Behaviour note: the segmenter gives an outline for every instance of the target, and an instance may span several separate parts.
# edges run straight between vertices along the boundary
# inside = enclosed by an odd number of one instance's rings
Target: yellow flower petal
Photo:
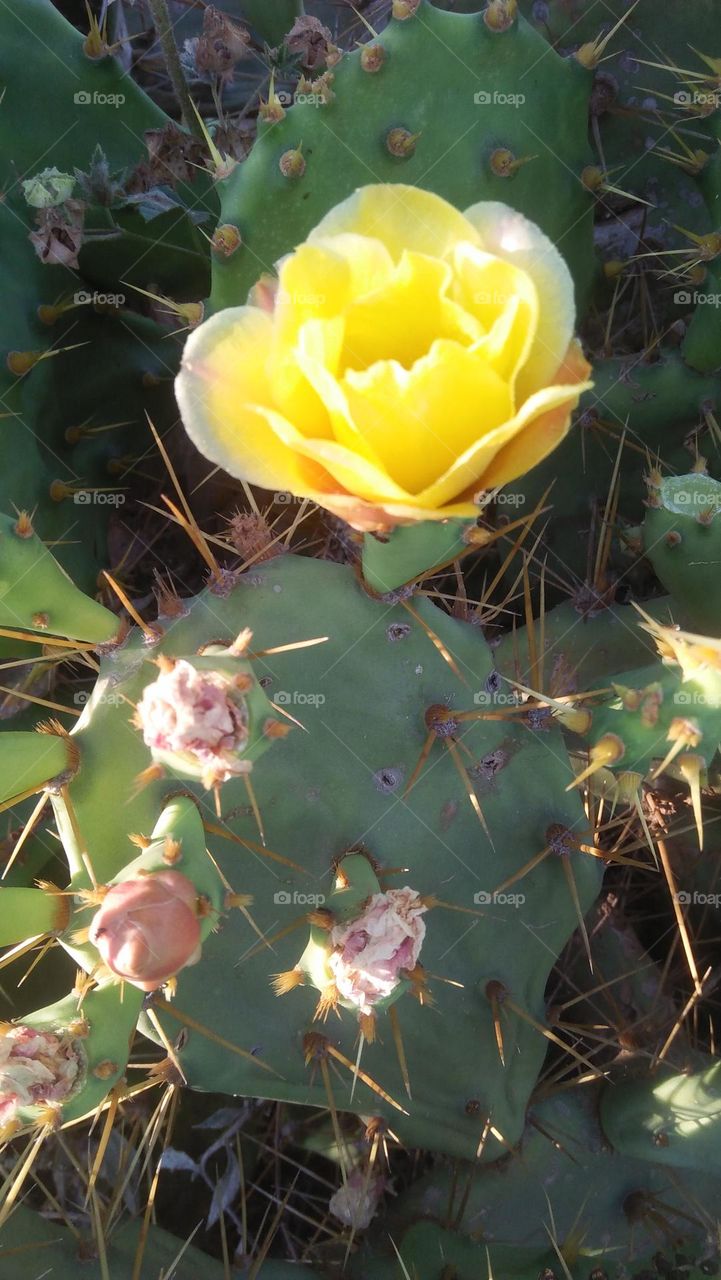
[[[306,341],[307,335],[305,330],[295,351],[295,359],[308,384],[312,387],[331,423],[332,435],[338,443],[357,453],[375,466],[380,472],[384,471],[383,464],[369,442],[364,439],[351,415],[344,389],[327,367],[317,351]]]
[[[275,345],[268,369],[275,407],[305,435],[309,437],[332,435],[323,402],[313,384],[306,375],[303,356],[326,371],[328,377],[333,379],[339,366],[344,334],[344,321],[342,317],[307,320],[299,332],[295,346],[278,349]]]
[[[458,241],[466,240],[477,245],[482,244],[478,233],[460,212],[442,198],[422,189],[398,183],[364,186],[328,213],[308,237],[308,243],[313,244],[325,237],[350,232],[380,240],[397,263],[405,249],[437,257],[443,258]]]
[[[181,370],[176,382],[176,393],[186,430],[197,447],[205,456],[231,473],[265,488],[305,493],[312,473],[300,456],[287,447],[269,424],[264,414],[252,406],[272,404],[272,388],[266,371],[272,339],[272,318],[254,307],[239,307],[223,311],[212,317],[191,334],[185,346]],[[320,479],[313,471],[313,483]]]
[[[380,362],[364,372],[347,371],[342,381],[353,422],[383,463],[390,476],[409,493],[418,495],[447,471],[457,458],[480,438],[503,423],[514,413],[510,387],[479,357],[455,342],[440,340],[433,343],[429,354],[407,371],[394,361]],[[419,506],[429,505],[419,498]]]
[[[276,348],[292,347],[303,324],[312,319],[329,319],[342,315],[353,296],[351,271],[345,259],[330,248],[305,244],[279,264],[279,280],[274,309],[274,336]]]
[[[569,405],[562,401],[555,407],[549,407],[531,421],[524,431],[513,439],[498,452],[484,478],[484,486],[490,489],[499,487],[524,474],[550,454],[567,434],[569,423]],[[588,389],[592,384],[587,381],[591,369],[575,339],[570,345],[562,366],[554,375],[554,383],[575,388],[575,400],[571,401],[570,412],[574,409],[582,392]]]
[[[378,239],[348,232],[324,236],[318,235],[319,227],[313,233],[309,243],[312,247],[331,253],[345,262],[350,274],[350,283],[351,295],[356,298],[380,288],[392,277],[395,269],[395,262],[385,245]]]
[[[334,440],[322,439],[308,439],[300,435],[290,423],[271,410],[260,410],[279,440],[315,465],[317,481],[322,487],[311,493],[306,490],[307,495],[325,503],[325,494],[338,487],[352,495],[380,504],[391,502],[404,503],[408,497],[404,490],[392,481],[383,470],[351,449]],[[336,482],[334,486],[321,478],[321,468]]]
[[[477,490],[493,488],[527,472],[546,456],[568,430],[572,414],[581,394],[592,384],[577,381],[574,373],[568,373],[572,380],[568,385],[554,385],[537,392],[526,401],[515,416],[481,439],[463,455],[459,457],[440,480],[417,497],[418,505],[440,508]],[[549,444],[544,425],[547,414],[557,414],[553,421],[554,444]],[[509,463],[502,467],[499,456],[512,442],[515,448],[508,454]],[[513,462],[519,465],[514,471]]]
[[[305,244],[279,264],[279,278],[274,302],[271,364],[268,371],[276,406],[303,432],[316,435],[325,415],[316,394],[307,382],[294,356],[294,347],[304,326],[315,325],[315,342],[323,342],[325,358],[332,369],[337,365],[342,341],[344,313],[352,296],[352,275],[346,260],[326,246],[310,246]]]
[[[528,359],[538,326],[539,301],[535,285],[529,274],[522,268],[468,244],[460,244],[454,250],[452,256],[454,272],[453,297],[465,310],[477,318],[488,336],[478,348],[500,376],[513,384],[519,370]]]
[[[391,277],[380,289],[364,294],[349,306],[346,316],[345,338],[341,362],[344,368],[363,370],[380,360],[395,360],[408,369],[418,359],[426,355],[435,339],[445,337],[458,339],[465,343],[480,337],[483,331],[479,323],[445,295],[452,282],[451,265],[426,255],[405,251]]]
[[[475,228],[485,250],[523,269],[534,282],[540,303],[538,326],[532,349],[518,378],[517,403],[548,384],[563,360],[573,334],[575,319],[574,286],[568,267],[558,250],[539,228],[518,212],[499,202],[483,202],[466,209],[465,216]]]

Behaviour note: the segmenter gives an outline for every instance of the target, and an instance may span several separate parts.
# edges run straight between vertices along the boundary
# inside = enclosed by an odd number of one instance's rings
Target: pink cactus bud
[[[27,1106],[46,1106],[61,1102],[71,1094],[80,1082],[84,1061],[79,1045],[69,1034],[43,1031],[24,1025],[9,1025],[0,1030],[0,1129],[12,1124],[15,1119],[19,1108]]]
[[[421,917],[427,909],[418,893],[409,887],[373,895],[361,915],[350,921],[334,926],[330,932],[330,944],[334,949],[328,960],[340,996],[357,1007],[360,1013],[369,1014],[377,1002],[391,995],[402,978],[403,972],[412,970],[416,965],[426,931],[425,923]]]
[[[242,697],[233,686],[232,678],[219,672],[199,670],[186,660],[178,660],[145,689],[136,709],[136,723],[142,730],[145,743],[153,750],[178,756],[181,762],[197,770],[199,775],[210,777],[215,784],[248,771],[250,766],[239,758],[248,741],[247,713]]]
[[[108,968],[117,976],[144,991],[153,991],[184,967],[200,959],[200,927],[197,912],[197,891],[189,879],[177,871],[161,871],[116,884],[109,889],[90,927],[89,936]]]

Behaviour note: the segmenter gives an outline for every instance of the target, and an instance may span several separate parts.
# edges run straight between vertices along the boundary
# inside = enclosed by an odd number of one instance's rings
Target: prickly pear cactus
[[[719,109],[721,58],[710,0],[669,7],[584,0],[372,0],[368,3],[102,4],[76,31],[49,0],[0,14],[0,120],[7,283],[0,327],[0,803],[2,1022],[0,1026],[0,1272],[75,1271],[82,1260],[100,1280],[195,1274],[375,1276],[423,1280],[695,1280],[719,1271],[715,1001],[721,667],[717,542],[720,342]],[[223,1157],[199,1243],[157,1229],[182,1175],[204,1176]],[[180,1113],[187,1131],[228,1131],[198,1160],[170,1145]],[[97,1191],[113,1160],[113,1195]]]
[[[549,965],[575,925],[577,903],[591,903],[599,882],[594,867],[572,853],[587,824],[576,795],[563,791],[573,777],[550,719],[536,732],[493,718],[497,676],[480,636],[424,603],[391,605],[371,599],[347,568],[284,556],[242,576],[220,576],[196,600],[175,601],[169,613],[119,642],[103,643],[99,682],[69,738],[53,725],[16,743],[29,756],[16,789],[49,791],[71,871],[66,919],[58,920],[58,893],[37,888],[24,910],[99,980],[98,997],[112,1014],[113,1054],[87,1005],[89,1067],[71,1105],[86,1110],[97,1101],[96,1030],[106,1091],[126,1066],[128,1034],[139,1012],[138,989],[153,990],[180,970],[177,1001],[152,1003],[140,1026],[171,1039],[186,1026],[179,1066],[191,1086],[338,1106],[381,1118],[407,1141],[471,1156],[514,1142],[551,1033],[546,1026],[542,994]],[[163,922],[169,908],[169,874],[193,885],[170,946]],[[25,937],[12,889],[3,892],[9,915],[4,932],[8,943]],[[523,893],[502,887],[547,846],[551,853],[523,881]],[[73,998],[60,1010],[43,1011],[42,1023],[63,1029]],[[451,1089],[441,1046],[452,1041],[459,1049]],[[108,787],[123,800],[108,824]],[[147,925],[135,941],[137,911],[145,910]],[[231,972],[241,996],[229,998]]]

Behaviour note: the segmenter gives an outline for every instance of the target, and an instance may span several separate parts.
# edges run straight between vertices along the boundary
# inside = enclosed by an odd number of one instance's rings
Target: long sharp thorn
[[[148,1195],[148,1199],[142,1223],[134,1260],[131,1280],[142,1280],[142,1269],[155,1199],[162,1167],[160,1160],[155,1170]]]
[[[204,819],[203,824],[205,831],[239,844],[248,849],[270,859],[304,874],[309,874],[308,870],[297,863],[269,849],[265,846],[238,836],[227,828],[223,827]]]
[[[688,747],[688,740],[683,738],[678,738],[671,746],[665,757],[651,775],[649,780],[652,782],[656,780],[683,750]]]
[[[5,1224],[22,1189],[34,1162],[49,1132],[48,1126],[44,1126],[33,1142],[29,1143],[24,1157],[17,1172],[11,1172],[0,1190],[0,1228]]]
[[[345,1145],[339,1123],[337,1110],[334,1097],[327,1058],[323,1053],[319,1060],[320,1069],[327,1098],[338,1154],[341,1174],[344,1186],[347,1179],[347,1158]]]
[[[678,763],[678,767],[689,787],[699,846],[699,850],[703,852],[704,838],[704,832],[701,793],[701,776],[705,767],[705,762],[701,756],[689,754],[681,757]]]
[[[327,1053],[352,1072],[357,1071],[358,1078],[380,1097],[395,1109],[407,1116],[409,1113],[369,1075],[349,1059],[331,1043],[327,1043]]]
[[[90,1196],[92,1208],[93,1230],[94,1238],[97,1249],[100,1272],[100,1280],[111,1280],[107,1257],[106,1242],[97,1195],[93,1186]]]
[[[592,1070],[596,1079],[601,1078],[603,1074],[594,1063],[537,1020],[526,1010],[517,1005],[507,994],[504,999],[505,1005],[514,1012],[517,1016],[526,1021],[545,1038],[572,1055],[575,1059]]]
[[[353,1101],[355,1090],[358,1079],[358,1072],[360,1067],[361,1057],[365,1042],[364,1032],[360,1031],[358,1051],[353,1073],[353,1079],[350,1096],[350,1101]]]
[[[177,1007],[162,999],[156,997],[154,1005],[165,1014],[198,1032],[212,1042],[224,1048],[282,1079],[282,1075],[257,1055],[243,1049],[212,1030],[190,1015],[180,1011]]]
[[[85,846],[79,826],[73,803],[70,796],[69,787],[66,785],[61,788],[61,797],[79,852],[80,859],[87,873],[94,890],[98,889],[99,883],[96,877],[89,854]]]
[[[264,847],[266,843],[265,832],[261,815],[253,787],[248,774],[244,774],[243,778],[260,837],[261,842]]]
[[[476,1159],[480,1158],[485,1148],[491,1129],[491,1116],[489,1115],[486,1120],[484,1126],[479,1142],[476,1154]]]
[[[571,862],[568,854],[563,854],[561,858],[562,867],[568,884],[569,890],[578,921],[579,927],[583,940],[591,973],[595,972],[589,938]]]
[[[410,1079],[407,1062],[398,1015],[397,1008],[394,1004],[388,1011],[388,1014],[402,1078],[409,1099],[412,1098]]]
[[[490,1001],[496,1042],[501,1063],[504,1068],[506,1067],[504,1052],[503,1032],[500,1015],[500,1006],[496,994],[492,992],[490,997]]]
[[[172,500],[163,494],[161,498],[189,538],[209,568],[213,577],[216,581],[220,579],[221,575],[220,567],[210,548],[207,540],[194,519],[187,519]]]
[[[160,638],[161,633],[145,622],[134,606],[125,592],[107,570],[102,570],[102,574],[115,594],[134,621],[141,629],[149,641],[154,642]]]
[[[48,798],[47,794],[43,792],[35,807],[26,822],[22,832],[4,869],[0,879],[5,879],[12,866],[19,855],[26,841],[31,834],[45,807],[48,802]]]
[[[511,876],[501,883],[493,892],[496,894],[504,892],[515,883],[529,873],[545,859],[551,852],[551,846],[547,847],[534,856],[521,868]]]
[[[151,1024],[157,1033],[170,1060],[178,1073],[183,1084],[187,1084],[187,1078],[183,1070],[181,1063],[173,1046],[166,1035],[164,1030],[153,1009],[149,1007],[146,1010],[146,1014]]]
[[[28,693],[19,688],[13,688],[0,685],[0,693],[4,693],[10,695],[13,699],[17,698],[67,714],[78,717],[83,713],[75,708],[74,708],[34,695]]]
[[[408,795],[415,784],[431,751],[436,736],[435,732],[430,732],[425,741],[419,758],[416,764],[403,792],[403,799]]]
[[[476,815],[491,846],[495,851],[495,846],[473,786],[459,755],[457,745],[452,739],[448,738],[444,740],[457,771],[463,783],[467,796]]]
[[[529,569],[529,559],[528,552],[523,553],[523,585],[524,607],[528,639],[531,683],[539,688],[537,639],[533,613]]]
[[[686,956],[690,974],[693,980],[696,992],[700,994],[701,986],[698,971],[691,945],[691,941],[679,898],[677,887],[665,841],[659,838],[657,843],[663,870],[669,890],[683,948]]]
[[[634,797],[634,806],[638,816],[641,827],[643,831],[645,840],[653,857],[657,870],[658,868],[658,859],[656,849],[647,822],[643,809],[640,790],[635,792]]]
[[[325,636],[294,642],[261,650],[249,652],[247,656],[249,660],[270,656],[285,652],[317,646],[328,641],[330,637]]]
[[[85,1202],[86,1207],[93,1192],[105,1156],[118,1109],[119,1093],[116,1087],[111,1092],[102,1132],[95,1157],[90,1171]]]
[[[456,676],[464,685],[468,686],[468,682],[463,675],[454,658],[442,640],[411,604],[407,601],[400,601],[406,611],[410,613],[422,628],[444,660]]]

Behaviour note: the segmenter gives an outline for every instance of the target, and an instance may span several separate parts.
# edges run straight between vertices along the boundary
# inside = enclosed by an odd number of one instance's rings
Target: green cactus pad
[[[650,493],[650,502],[643,526],[644,550],[659,578],[670,593],[679,613],[677,620],[704,634],[721,636],[721,610],[718,599],[718,586],[721,561],[721,483],[704,474],[692,473],[687,475],[665,477]]]
[[[232,255],[214,254],[212,310],[244,303],[250,286],[283,255],[294,248],[334,205],[368,182],[401,182],[428,188],[462,210],[481,200],[501,201],[533,218],[560,248],[574,275],[580,300],[587,293],[592,267],[590,240],[592,198],[577,177],[589,160],[585,121],[591,77],[578,65],[559,59],[521,17],[507,31],[491,31],[480,15],[444,14],[424,0],[408,20],[392,20],[375,43],[386,55],[376,75],[363,68],[362,49],[346,54],[332,72],[332,101],[321,102],[322,89],[313,102],[294,104],[280,120],[264,123],[249,159],[217,185],[221,203],[220,223],[238,228],[243,241]],[[490,157],[500,150],[528,160],[509,177],[496,176]],[[298,178],[284,177],[279,162],[284,153],[301,147],[306,169]],[[387,137],[396,128],[415,140],[401,159],[390,152]],[[540,142],[536,125],[542,117],[545,136],[555,138],[552,150]]]

